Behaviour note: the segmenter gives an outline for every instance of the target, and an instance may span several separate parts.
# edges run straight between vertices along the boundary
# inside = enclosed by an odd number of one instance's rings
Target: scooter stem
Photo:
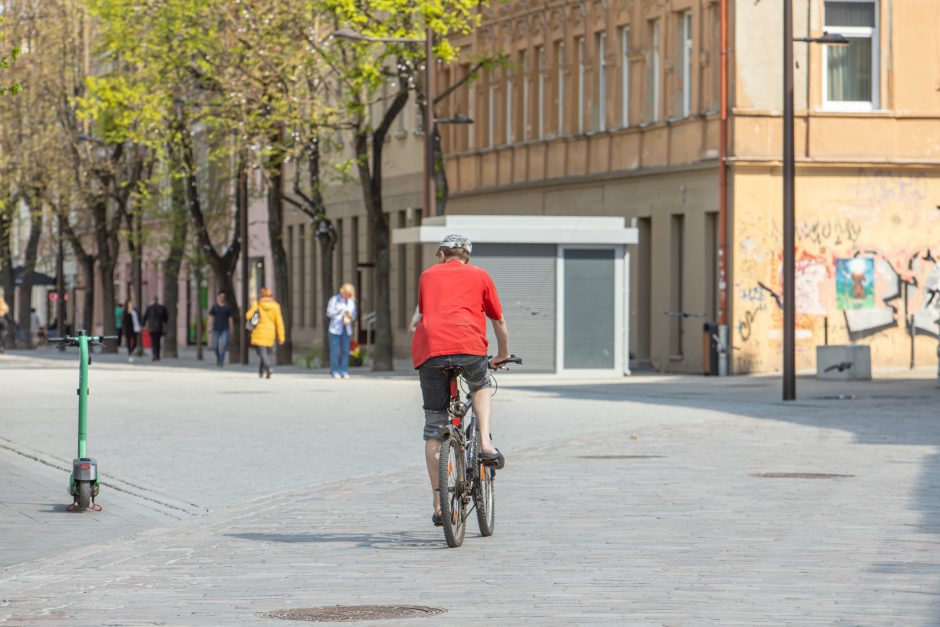
[[[78,392],[79,398],[78,423],[78,458],[86,458],[87,422],[87,399],[88,391],[87,387],[89,359],[89,336],[82,333],[77,337],[80,353],[80,375]]]

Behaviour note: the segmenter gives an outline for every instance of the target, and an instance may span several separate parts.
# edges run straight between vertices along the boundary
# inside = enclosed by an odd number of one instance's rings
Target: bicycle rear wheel
[[[440,454],[439,481],[442,520],[447,544],[451,547],[460,547],[463,541],[466,528],[466,513],[462,494],[465,486],[465,472],[462,448],[457,440],[452,438],[442,442]]]
[[[487,466],[475,460],[478,475],[474,492],[474,499],[481,536],[487,537],[493,534],[495,523],[495,468]],[[476,438],[477,443],[476,450],[479,451],[479,434]]]

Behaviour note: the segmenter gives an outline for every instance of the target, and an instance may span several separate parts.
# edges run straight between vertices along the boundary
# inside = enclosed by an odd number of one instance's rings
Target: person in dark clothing
[[[219,291],[217,295],[216,303],[214,303],[208,314],[213,318],[212,327],[212,332],[214,348],[217,360],[217,367],[223,367],[227,349],[230,327],[230,321],[233,315],[232,307],[226,303],[226,298],[224,292]]]
[[[154,295],[151,304],[144,313],[143,324],[147,330],[151,338],[152,360],[156,361],[160,360],[161,346],[161,341],[169,318],[167,308],[163,305],[159,303],[159,297]]]
[[[138,344],[141,327],[141,323],[139,313],[135,306],[133,299],[129,298],[124,305],[122,316],[122,334],[125,339],[128,352],[128,361],[133,364],[134,358],[134,353]]]

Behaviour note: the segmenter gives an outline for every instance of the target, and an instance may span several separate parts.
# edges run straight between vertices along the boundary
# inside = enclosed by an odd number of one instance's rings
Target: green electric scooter
[[[75,346],[79,347],[80,363],[80,375],[77,393],[79,398],[78,417],[78,457],[73,460],[73,468],[69,481],[69,493],[74,499],[72,504],[68,507],[68,511],[79,511],[87,509],[99,511],[103,508],[94,502],[99,493],[100,483],[98,475],[96,459],[87,457],[86,449],[87,433],[88,377],[88,368],[91,362],[90,351],[99,352],[105,349],[104,340],[118,340],[117,336],[90,336],[80,330],[77,337],[49,338],[49,342],[55,344],[59,350],[65,351],[68,346]]]

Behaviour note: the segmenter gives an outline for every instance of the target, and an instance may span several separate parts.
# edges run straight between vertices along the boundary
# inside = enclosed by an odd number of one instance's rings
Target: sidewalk
[[[759,400],[773,386],[759,379],[743,379],[724,389],[725,400],[703,400],[674,381],[634,387],[620,426],[591,433],[591,413],[609,406],[597,400],[613,386],[589,385],[555,389],[559,403],[580,408],[585,430],[572,440],[513,450],[497,481],[497,528],[493,538],[479,538],[472,523],[462,549],[446,549],[441,531],[431,526],[425,469],[416,465],[276,494],[5,571],[0,576],[0,623],[55,625],[288,625],[265,615],[275,610],[341,604],[417,604],[447,610],[425,624],[781,625],[932,625],[940,622],[940,460],[935,388],[924,380],[907,385],[897,394],[867,390],[853,402],[820,400],[827,388],[804,389],[804,401],[786,405]],[[765,473],[819,473],[845,475],[832,478],[762,478]],[[737,388],[744,398],[738,414],[720,409]],[[680,421],[661,409],[677,404],[695,417]],[[641,420],[646,413],[659,414],[658,425]],[[658,388],[664,398],[645,396]],[[375,624],[419,624],[414,620]]]

